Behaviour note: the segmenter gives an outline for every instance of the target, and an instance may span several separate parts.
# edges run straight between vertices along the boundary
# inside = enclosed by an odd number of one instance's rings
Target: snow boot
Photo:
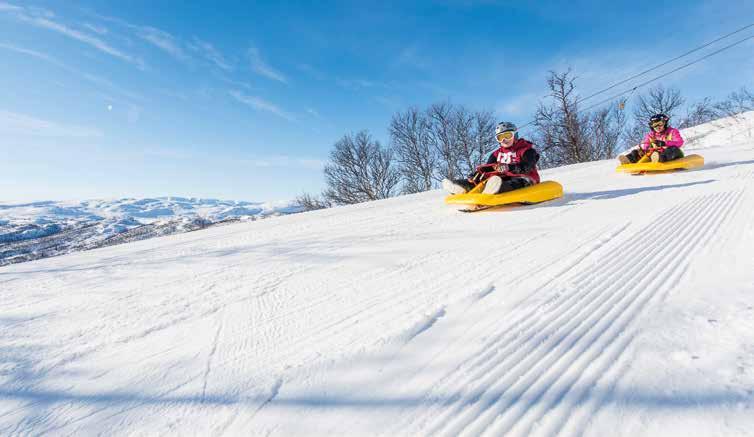
[[[482,192],[484,194],[498,194],[500,191],[503,182],[501,176],[495,175],[487,179],[485,186]]]
[[[629,164],[638,162],[641,157],[641,154],[639,150],[635,149],[624,155],[619,155],[618,159],[621,163],[622,164]]]
[[[660,153],[659,158],[659,162],[663,162],[672,161],[684,157],[683,151],[677,147],[668,147]]]
[[[452,180],[445,178],[442,182],[443,189],[453,195],[465,193],[472,189],[474,186],[472,183],[464,179]]]

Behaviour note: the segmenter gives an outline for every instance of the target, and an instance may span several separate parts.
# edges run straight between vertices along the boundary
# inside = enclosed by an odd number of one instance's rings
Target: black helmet
[[[663,122],[666,128],[669,124],[669,117],[663,113],[659,113],[652,116],[649,120],[649,127],[651,128],[656,124],[659,122]]]

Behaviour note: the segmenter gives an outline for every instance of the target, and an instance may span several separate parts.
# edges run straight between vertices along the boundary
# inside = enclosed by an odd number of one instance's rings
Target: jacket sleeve
[[[527,150],[526,150],[522,156],[521,161],[517,164],[513,164],[509,165],[509,172],[517,174],[526,174],[530,172],[535,168],[538,161],[540,157],[538,153],[532,148]]]
[[[679,148],[683,146],[684,142],[684,141],[678,129],[672,128],[674,129],[671,129],[669,133],[670,133],[671,139],[667,141],[665,141],[666,146],[679,147]]]
[[[487,164],[493,164],[497,163],[497,159],[496,154],[497,154],[497,150],[493,152],[492,152],[489,157],[486,163]]]
[[[650,144],[652,140],[650,133],[647,133],[644,137],[642,141],[639,145],[642,148],[640,149],[647,150],[650,146]]]

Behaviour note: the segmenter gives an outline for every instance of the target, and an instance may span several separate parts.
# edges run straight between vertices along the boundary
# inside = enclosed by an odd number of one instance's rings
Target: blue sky
[[[525,123],[546,91],[546,72],[572,67],[579,77],[579,92],[585,95],[754,21],[754,3],[749,0],[709,1],[525,1],[440,0],[436,1],[197,2],[132,0],[124,2],[98,0],[74,2],[0,0],[0,201],[18,201],[175,195],[261,201],[289,199],[305,191],[318,193],[323,187],[322,167],[334,142],[346,133],[367,128],[382,143],[388,143],[387,127],[393,112],[445,100],[475,109],[493,109],[499,119]],[[679,87],[690,102],[709,96],[721,97],[754,81],[754,45],[751,41],[669,77],[662,83]],[[728,41],[754,33],[753,29]]]

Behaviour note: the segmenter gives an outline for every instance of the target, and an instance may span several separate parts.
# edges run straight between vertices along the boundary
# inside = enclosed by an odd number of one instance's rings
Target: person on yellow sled
[[[648,154],[651,161],[656,163],[671,161],[684,157],[681,147],[685,143],[678,129],[674,128],[669,125],[669,117],[664,114],[656,114],[650,118],[649,124],[651,131],[646,134],[642,142],[627,153],[617,157],[622,164],[636,163],[644,156]]]
[[[476,172],[465,179],[452,180],[447,178],[442,181],[442,187],[452,194],[459,194],[468,192],[478,184],[486,180],[483,194],[498,194],[529,186],[541,182],[536,166],[540,156],[531,142],[519,137],[515,124],[510,122],[501,122],[496,127],[495,138],[501,146],[491,154],[485,164],[478,166]]]

